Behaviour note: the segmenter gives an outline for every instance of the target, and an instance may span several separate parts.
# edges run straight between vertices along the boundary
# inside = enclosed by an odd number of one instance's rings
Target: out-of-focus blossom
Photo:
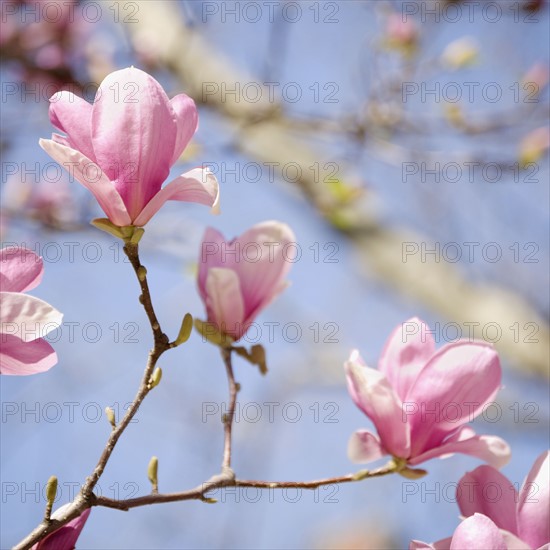
[[[54,126],[64,132],[66,137],[54,133],[51,140],[40,139],[40,146],[54,159],[72,172],[77,180],[91,191],[111,222],[118,226],[144,226],[167,200],[194,202],[217,208],[218,202],[218,184],[214,175],[206,169],[197,168],[180,176],[161,188],[169,173],[197,129],[198,116],[194,101],[183,93],[170,100],[158,82],[145,72],[132,67],[114,72],[105,78],[99,87],[93,106],[70,92],[61,92],[51,97],[50,120]]]
[[[537,458],[518,493],[513,483],[497,470],[487,465],[483,465],[464,475],[459,482],[457,489],[457,500],[462,515],[467,517],[477,513],[486,515],[501,529],[514,535],[523,541],[525,548],[537,549],[550,542],[550,452],[546,451]],[[494,498],[495,492],[500,498]]]
[[[227,242],[217,230],[211,228],[207,229],[202,242],[198,278],[198,288],[207,311],[208,322],[215,326],[220,333],[228,336],[236,342],[243,336],[259,313],[280,293],[289,285],[285,278],[290,268],[294,250],[289,248],[295,241],[294,234],[286,224],[274,221],[268,221],[256,225],[237,238]]]
[[[550,128],[546,126],[534,130],[527,134],[521,141],[519,147],[519,162],[524,167],[531,163],[536,163],[550,147]]]
[[[38,221],[46,227],[58,228],[63,229],[72,227],[77,224],[79,215],[78,206],[69,186],[68,176],[53,180],[41,179],[37,182],[32,182],[28,178],[24,180],[17,175],[13,175],[6,182],[2,190],[2,211],[8,218],[14,216],[29,217]]]
[[[78,56],[78,47],[83,41],[85,22],[76,0],[15,0],[2,3],[2,30],[0,42],[3,48],[3,59],[8,62],[24,82],[33,81],[58,89],[67,84],[77,84],[74,74],[73,65]]]
[[[447,45],[442,54],[441,58],[444,65],[451,69],[456,70],[472,64],[478,59],[479,49],[477,42],[471,37],[467,36],[453,41]]]
[[[437,351],[428,327],[418,319],[414,318],[396,328],[385,345],[377,370],[366,366],[356,350],[345,364],[349,391],[354,402],[374,422],[378,436],[366,430],[358,430],[351,438],[348,449],[349,459],[360,463],[372,461],[389,454],[409,465],[415,465],[436,457],[445,457],[456,452],[475,456],[499,468],[509,461],[510,449],[506,442],[495,436],[479,436],[466,424],[480,414],[486,404],[492,402],[500,387],[501,369],[497,352],[489,344],[464,341],[447,344]]]
[[[493,521],[484,515],[476,513],[460,523],[454,532],[453,536],[430,544],[415,540],[411,541],[409,546],[409,550],[511,550],[529,549],[511,534],[501,531]]]
[[[388,47],[399,50],[403,53],[407,55],[414,53],[418,44],[419,32],[415,22],[409,17],[404,17],[404,15],[399,13],[391,13],[387,19],[385,34],[385,43]]]
[[[62,527],[55,531],[33,546],[31,550],[74,550],[76,543],[87,520],[92,509],[88,508],[81,515],[70,521]],[[59,519],[71,505],[70,503],[62,506],[52,514],[52,519]]]
[[[62,314],[49,304],[24,292],[37,286],[41,281],[44,269],[42,260],[30,250],[18,247],[8,247],[0,251],[0,373],[10,375],[30,375],[48,370],[57,363],[57,356],[51,345],[42,338],[61,324]]]
[[[537,62],[525,73],[521,79],[522,84],[525,86],[524,91],[531,96],[531,94],[538,94],[545,88],[549,81],[550,77],[550,71],[548,67],[548,63]],[[529,89],[533,86],[532,85],[536,86],[536,90]]]

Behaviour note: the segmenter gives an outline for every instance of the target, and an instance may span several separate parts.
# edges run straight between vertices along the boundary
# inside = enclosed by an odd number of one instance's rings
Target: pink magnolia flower
[[[55,531],[33,546],[31,550],[74,550],[77,541],[92,509],[88,508],[81,515],[70,521],[66,525]],[[72,504],[69,503],[62,506],[52,514],[52,519],[59,519]]]
[[[478,457],[499,468],[509,460],[510,450],[506,442],[495,436],[479,436],[466,424],[481,413],[485,405],[492,402],[500,387],[501,371],[498,355],[490,345],[479,342],[460,341],[448,344],[435,352],[435,343],[426,324],[415,317],[396,328],[385,345],[377,370],[366,366],[356,350],[345,364],[349,391],[354,402],[373,422],[378,432],[378,436],[366,430],[358,430],[351,438],[348,449],[349,459],[360,463],[373,461],[388,454],[414,465],[436,457],[443,457],[458,452]]]
[[[63,315],[49,304],[37,298],[22,293],[37,286],[41,281],[44,270],[42,260],[30,250],[16,247],[0,249],[0,373],[8,375],[30,375],[48,370],[57,363],[57,356],[51,345],[42,338],[60,325]]]
[[[242,337],[256,317],[289,284],[285,279],[294,258],[295,250],[290,250],[295,240],[294,234],[286,224],[274,221],[269,221],[255,225],[239,237],[228,242],[217,230],[208,227],[203,239],[201,257],[198,276],[198,286],[201,297],[207,309],[208,321],[216,326],[220,332],[238,340]]]
[[[480,466],[462,477],[457,488],[457,499],[462,515],[467,517],[477,513],[483,514],[492,520],[497,527],[519,538],[524,543],[522,547],[536,549],[550,542],[550,452],[546,451],[537,458],[518,493],[512,482],[497,470],[487,465]]]
[[[218,205],[218,184],[214,175],[206,169],[196,168],[180,176],[161,188],[169,173],[197,129],[198,117],[194,101],[183,93],[170,100],[158,82],[145,72],[132,67],[114,72],[107,76],[100,85],[93,105],[67,91],[58,92],[50,100],[50,119],[53,125],[65,133],[66,137],[56,134],[52,134],[52,140],[40,139],[40,145],[49,155],[66,168],[78,181],[92,192],[103,210],[112,223],[119,226],[144,226],[167,200],[194,202],[214,207]]]
[[[477,513],[461,522],[454,532],[452,537],[430,544],[415,540],[411,541],[408,550],[513,550],[528,549],[518,539],[509,533],[501,531],[494,522],[483,514]]]

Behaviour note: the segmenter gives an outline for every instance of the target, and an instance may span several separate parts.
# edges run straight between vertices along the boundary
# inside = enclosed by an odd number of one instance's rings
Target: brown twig
[[[224,416],[224,449],[222,465],[222,472],[227,472],[232,476],[231,464],[232,442],[232,429],[237,399],[238,387],[235,381],[232,365],[231,356],[232,351],[231,348],[221,348],[221,352],[226,370],[229,389],[229,410]]]
[[[150,494],[126,500],[117,500],[102,496],[95,497],[94,505],[118,509],[125,511],[138,507],[162,503],[192,500],[200,500],[208,502],[215,502],[207,497],[208,492],[225,487],[245,487],[264,489],[284,489],[288,488],[312,490],[322,486],[354,482],[369,478],[379,477],[396,472],[398,467],[393,460],[384,466],[371,471],[364,470],[358,473],[309,481],[275,481],[243,480],[235,479],[227,472],[214,477],[193,489],[184,492],[163,494]]]

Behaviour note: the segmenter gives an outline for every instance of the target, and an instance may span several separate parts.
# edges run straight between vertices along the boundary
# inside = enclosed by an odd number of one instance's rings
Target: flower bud
[[[177,346],[182,344],[186,342],[189,338],[192,331],[193,325],[193,318],[191,314],[187,313],[183,318],[179,333],[174,343]]]
[[[51,476],[48,481],[46,487],[46,496],[47,502],[49,506],[53,505],[57,494],[58,480],[56,476]]]
[[[149,481],[150,481],[153,487],[153,491],[158,491],[158,458],[154,455],[150,460],[147,472]]]
[[[114,410],[110,407],[106,407],[105,410],[106,415],[109,422],[114,429],[116,427],[116,423]]]
[[[155,387],[160,383],[162,376],[162,370],[160,367],[156,367],[150,379],[149,384],[149,389],[153,389]]]
[[[137,270],[137,274],[139,281],[143,282],[146,278],[147,273],[147,269],[143,266],[140,266]]]

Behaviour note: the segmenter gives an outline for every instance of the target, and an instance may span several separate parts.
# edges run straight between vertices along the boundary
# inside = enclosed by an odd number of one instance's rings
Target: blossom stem
[[[231,465],[232,443],[232,430],[238,391],[233,370],[231,356],[232,348],[221,348],[222,357],[225,365],[229,389],[229,409],[224,418],[224,452],[222,464],[222,472],[227,472],[232,475]]]

